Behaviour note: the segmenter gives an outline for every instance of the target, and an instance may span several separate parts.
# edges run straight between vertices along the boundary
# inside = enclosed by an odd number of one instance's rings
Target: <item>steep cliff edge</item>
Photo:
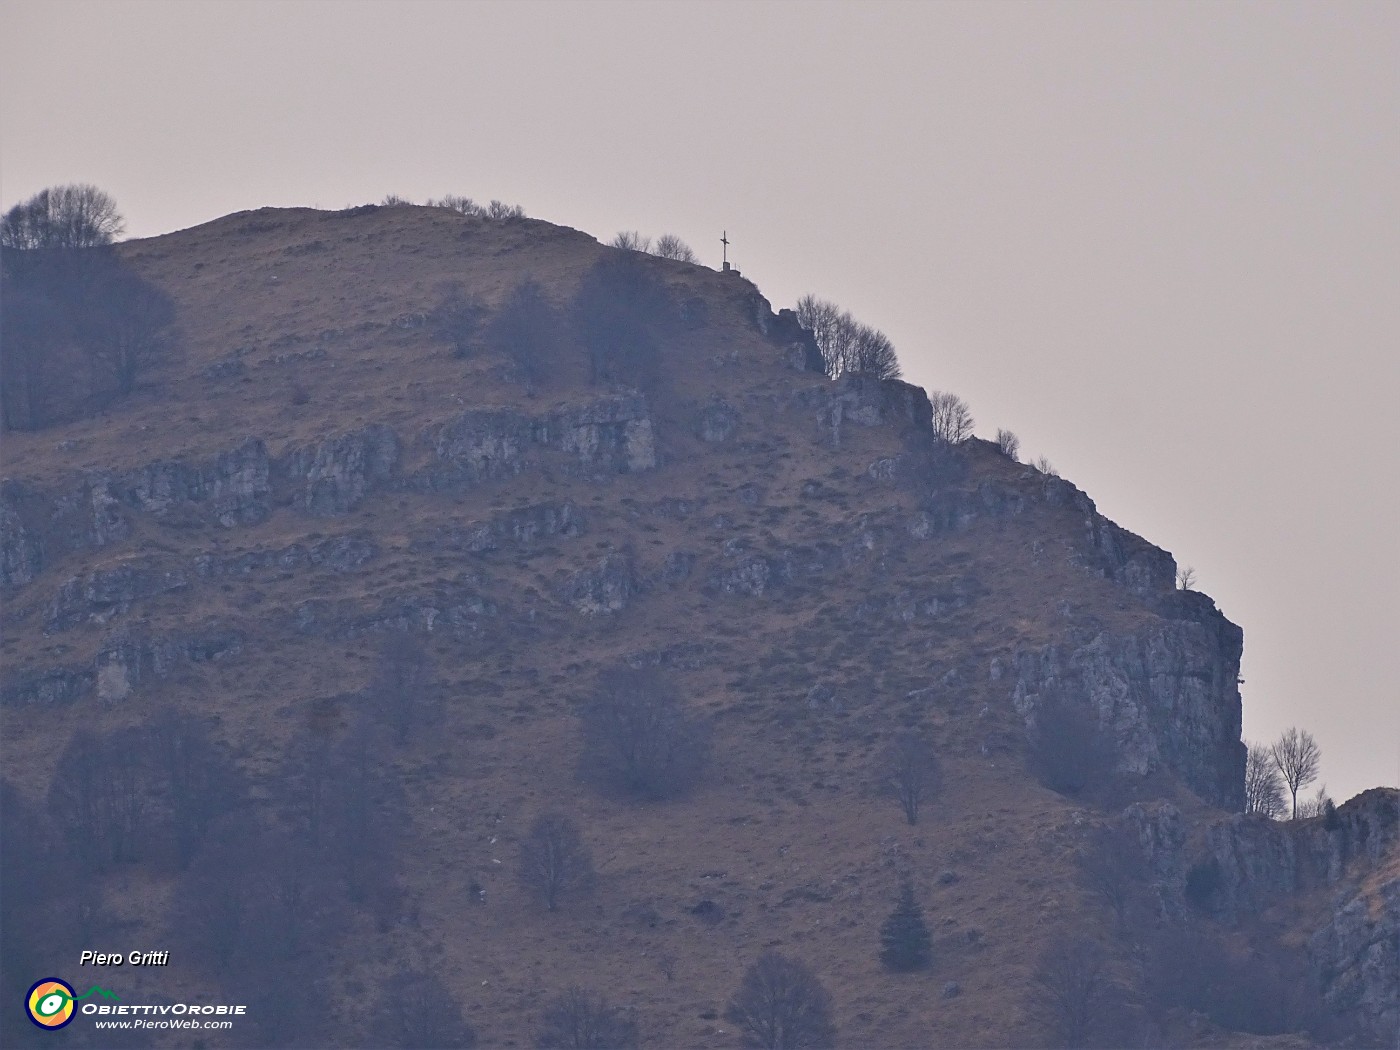
[[[1376,787],[1348,801],[1327,816],[1298,821],[1277,821],[1238,814],[1191,828],[1174,805],[1135,806],[1125,814],[1148,854],[1166,910],[1177,915],[1195,909],[1230,927],[1249,927],[1261,918],[1292,933],[1292,938],[1304,946],[1320,991],[1336,1016],[1357,1022],[1370,1040],[1366,1045],[1391,1046],[1400,1038],[1400,789]]]
[[[1260,912],[1298,895],[1315,897],[1304,924],[1318,923],[1306,943],[1326,1000],[1339,1015],[1356,1017],[1383,1046],[1400,1041],[1400,790],[1380,788],[1367,791],[1337,808],[1334,814],[1301,822],[1274,822],[1236,817],[1208,829],[1206,854],[1193,870],[1204,873],[1209,890],[1202,893],[1205,905],[1229,917]]]
[[[1121,772],[1141,775],[1170,769],[1205,800],[1228,809],[1239,808],[1243,771],[1237,677],[1243,635],[1204,595],[1174,591],[1174,559],[1100,516],[1091,500],[1072,485],[1024,466],[1009,472],[990,452],[947,450],[931,433],[927,396],[907,384],[855,376],[838,381],[782,382],[782,396],[767,388],[738,397],[742,410],[717,396],[701,410],[696,432],[707,445],[726,443],[740,418],[778,413],[815,415],[815,443],[837,454],[852,431],[886,426],[905,451],[871,462],[864,473],[889,482],[918,508],[903,530],[912,540],[975,531],[1008,518],[1063,511],[1075,530],[1062,540],[1072,563],[1121,587],[1150,615],[1127,632],[1080,619],[1060,643],[1021,649],[994,663],[994,676],[1010,675],[1013,706],[1033,732],[1041,695],[1085,697],[1117,744]],[[409,436],[377,423],[270,454],[264,441],[254,437],[203,462],[167,459],[126,471],[89,470],[67,481],[7,480],[0,489],[0,586],[15,593],[74,556],[111,547],[139,533],[142,519],[180,529],[210,525],[225,529],[261,525],[278,507],[316,519],[349,514],[376,492],[453,493],[533,472],[599,480],[657,467],[656,429],[644,396],[633,394],[592,400],[535,417],[512,411],[469,411]],[[198,584],[193,561],[139,557],[66,580],[49,603],[45,633],[106,621],[145,601]],[[1,697],[12,704],[79,695],[78,680],[95,683],[108,659],[103,648],[92,671],[47,668],[8,678]],[[790,580],[797,551],[781,546],[751,555],[744,572]],[[872,533],[867,546],[898,542]],[[960,479],[950,484],[943,475],[951,463]],[[1037,540],[1035,558],[1043,558],[1047,540]],[[979,477],[977,463],[993,467]]]
[[[1015,654],[1013,703],[1032,728],[1043,695],[1084,697],[1116,741],[1119,771],[1146,774],[1163,767],[1171,770],[1204,799],[1228,811],[1242,807],[1244,748],[1240,741],[1241,707],[1237,686],[1244,633],[1220,614],[1203,594],[1167,606],[1187,614],[1127,635],[1099,632],[1082,644],[1059,644]]]

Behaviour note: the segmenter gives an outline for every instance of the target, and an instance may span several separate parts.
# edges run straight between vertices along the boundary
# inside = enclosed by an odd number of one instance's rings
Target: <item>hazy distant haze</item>
[[[1324,779],[1337,798],[1400,777],[1400,698],[1394,657],[1400,628],[1400,498],[1400,4],[754,4],[74,3],[10,0],[0,8],[8,48],[0,76],[0,199],[5,207],[49,184],[87,180],[114,194],[139,238],[264,205],[347,206],[395,193],[418,200],[450,192],[523,204],[529,214],[609,237],[621,228],[677,233],[716,266],[721,228],[733,238],[731,257],[778,307],[809,291],[832,299],[892,336],[911,382],[964,395],[986,436],[1006,425],[1126,526],[1174,552],[1245,632],[1245,734],[1266,737],[1294,722],[1312,729],[1324,748]]]

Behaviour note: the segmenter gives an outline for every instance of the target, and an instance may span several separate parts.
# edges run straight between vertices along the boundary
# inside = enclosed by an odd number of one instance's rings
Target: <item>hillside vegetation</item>
[[[79,950],[170,949],[170,966],[100,975],[129,1000],[248,1002],[248,1019],[226,1034],[165,1033],[131,1045],[549,1045],[564,1017],[596,1012],[607,1045],[739,1046],[744,1014],[732,1001],[746,969],[770,952],[802,965],[827,992],[839,1046],[1288,1045],[1383,1036],[1400,1015],[1384,954],[1400,923],[1396,793],[1373,791],[1321,818],[1284,824],[1244,815],[1238,679],[1242,634],[1203,593],[1178,589],[1173,557],[1105,519],[1078,488],[979,439],[942,440],[926,393],[900,381],[849,372],[829,379],[814,337],[740,275],[615,248],[547,222],[400,206],[329,211],[261,209],[117,248],[122,263],[174,305],[169,347],[123,398],[46,429],[7,433],[0,501],[5,819],[4,1003],[48,973],[77,983]],[[1065,1007],[1061,976],[1091,969],[1093,993],[1077,1015]],[[50,1038],[5,1006],[6,1045]],[[76,1021],[74,1044],[112,1045]],[[1216,973],[1204,986],[1163,974]]]

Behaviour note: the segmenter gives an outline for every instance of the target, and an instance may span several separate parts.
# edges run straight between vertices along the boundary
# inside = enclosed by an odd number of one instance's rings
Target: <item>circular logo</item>
[[[41,1028],[50,1029],[62,1028],[71,1022],[75,1011],[74,1002],[74,989],[64,981],[56,978],[48,978],[35,983],[28,992],[26,999],[28,1015],[32,1022]]]

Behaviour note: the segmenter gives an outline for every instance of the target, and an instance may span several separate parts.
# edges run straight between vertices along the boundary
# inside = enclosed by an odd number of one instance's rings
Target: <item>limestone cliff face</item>
[[[1016,654],[1012,700],[1030,730],[1035,726],[1038,710],[1047,698],[1085,698],[1117,744],[1121,771],[1142,774],[1164,767],[1174,771],[1205,800],[1229,810],[1242,806],[1244,749],[1240,742],[1241,704],[1237,687],[1243,633],[1212,608],[1198,619],[1169,621],[1133,634],[1098,633],[1082,644],[1061,644]]]
[[[699,411],[696,434],[707,444],[727,445],[766,417],[795,410],[813,422],[812,438],[835,450],[853,441],[852,429],[888,428],[902,434],[906,452],[870,463],[868,477],[918,491],[923,508],[906,526],[913,541],[1033,513],[1036,506],[1067,509],[1081,521],[1072,556],[1085,568],[1125,588],[1159,612],[1151,627],[1129,634],[1105,631],[1016,654],[1010,667],[1012,702],[1030,730],[1043,697],[1071,695],[1086,699],[1118,742],[1124,772],[1171,769],[1206,800],[1231,810],[1240,807],[1243,758],[1237,678],[1243,634],[1204,595],[1175,592],[1173,558],[1101,516],[1088,496],[1067,482],[1024,469],[1030,487],[983,480],[970,490],[933,484],[939,452],[926,393],[910,384],[852,376],[828,383],[794,385],[786,396],[751,393],[738,406],[717,396]],[[204,521],[228,529],[261,523],[281,504],[313,517],[345,516],[378,490],[458,491],[550,466],[585,480],[649,471],[659,463],[654,425],[645,397],[618,393],[535,417],[507,410],[470,411],[408,437],[377,423],[271,455],[261,440],[249,439],[206,462],[160,462],[127,472],[95,472],[52,490],[10,483],[0,493],[0,583],[14,593],[71,552],[108,546],[130,536],[136,518]],[[829,543],[758,550],[730,544],[704,581],[714,593],[761,596],[796,578],[831,575],[900,540],[863,522]],[[49,605],[49,632],[118,617],[144,599],[187,586],[191,567],[198,578],[240,569],[204,555],[193,565],[147,564],[104,570],[67,581]],[[620,610],[643,588],[635,566],[613,556],[579,571],[567,588],[571,605],[591,613]],[[478,598],[407,599],[416,611],[353,614],[356,624],[392,620],[467,625],[484,609]],[[576,533],[581,514],[570,504],[532,520],[476,527],[465,547],[485,551],[499,542],[497,529]],[[13,681],[6,695],[25,701],[74,694],[96,684],[96,667]],[[241,556],[286,563],[365,562],[364,542],[350,550],[322,552],[317,544]],[[303,602],[293,622],[297,632],[326,633],[334,604]],[[694,565],[690,552],[677,551],[663,576]],[[427,458],[410,468],[410,449]]]
[[[1182,813],[1170,804],[1131,807],[1124,815],[1148,855],[1165,912],[1178,916],[1194,907],[1231,926],[1278,906],[1305,899],[1304,934],[1310,959],[1326,1001],[1339,1015],[1358,1020],[1380,1046],[1393,1046],[1400,1037],[1400,790],[1377,787],[1339,806],[1331,817],[1296,821],[1276,821],[1238,813],[1207,826],[1200,847],[1193,848]]]
[[[1041,495],[1047,504],[1067,507],[1082,519],[1081,546],[1076,556],[1084,567],[1126,588],[1159,614],[1152,626],[1132,632],[1090,631],[1087,638],[1016,653],[1013,665],[1012,700],[1030,732],[1046,698],[1086,701],[1117,745],[1121,771],[1142,774],[1164,767],[1173,771],[1203,799],[1231,811],[1242,807],[1245,748],[1240,742],[1241,704],[1238,685],[1244,634],[1203,593],[1175,590],[1175,562],[1172,556],[1104,518],[1085,494],[1060,478],[1046,478]]]
[[[187,664],[214,661],[236,656],[243,650],[242,632],[225,624],[212,621],[182,632],[154,637],[139,629],[117,631],[106,638],[92,663],[63,665],[12,676],[0,690],[0,705],[9,707],[46,706],[75,703],[87,699],[118,701],[126,698],[142,682],[166,678]]]
[[[1309,940],[1309,951],[1319,973],[1329,1005],[1340,1015],[1359,1017],[1381,1046],[1400,1046],[1400,874],[1392,870],[1392,876],[1368,892],[1339,893],[1327,922]]]
[[[1321,886],[1338,885],[1357,870],[1370,872],[1395,856],[1400,844],[1400,790],[1384,788],[1367,791],[1339,807],[1330,820],[1276,821],[1239,814],[1213,825],[1207,833],[1207,851],[1195,863],[1210,867],[1208,902],[1211,909],[1228,919],[1260,911],[1279,898]]]
[[[1296,822],[1276,822],[1238,816],[1215,825],[1208,831],[1206,856],[1197,859],[1196,872],[1206,872],[1207,905],[1228,918],[1258,912],[1279,899],[1314,890],[1326,891],[1319,924],[1308,938],[1308,950],[1327,1002],[1339,1015],[1357,1017],[1384,1046],[1400,1044],[1400,790],[1374,788],[1338,807],[1332,817]]]
[[[404,470],[404,440],[392,429],[379,423],[270,456],[262,440],[250,439],[204,463],[159,462],[128,472],[94,472],[47,489],[7,480],[0,489],[0,589],[15,592],[70,553],[105,547],[131,536],[134,515],[148,515],[158,521],[194,520],[231,528],[264,522],[278,501],[318,517],[337,517],[352,511],[373,491],[397,487],[433,491],[458,489],[556,462],[564,472],[590,480],[650,470],[658,464],[653,427],[645,397],[634,394],[602,398],[539,418],[513,412],[469,412],[417,436],[417,446],[432,453],[428,464],[410,474]],[[160,585],[133,576],[122,585],[132,596]],[[106,578],[86,581],[89,593],[113,584]],[[76,593],[60,599],[60,606],[72,605]],[[103,604],[95,593],[88,605]]]
[[[444,701],[429,742],[405,743],[393,756],[425,803],[405,824],[405,879],[443,927],[444,970],[465,982],[492,1046],[531,1028],[537,1003],[478,965],[492,955],[563,976],[557,939],[521,935],[510,886],[493,882],[489,906],[463,913],[458,877],[500,878],[487,850],[572,788],[579,703],[608,666],[661,667],[715,732],[717,773],[691,808],[617,810],[617,800],[572,798],[589,835],[614,844],[596,938],[580,926],[568,959],[610,957],[609,971],[680,1019],[728,996],[734,964],[760,944],[808,942],[818,958],[867,958],[897,873],[937,895],[939,961],[966,991],[931,1008],[856,965],[830,974],[849,1045],[1033,1045],[1040,1039],[1018,997],[1044,939],[1060,925],[1093,921],[1076,893],[1059,825],[1078,824],[1080,803],[1051,796],[1024,767],[1024,750],[1048,699],[1083,702],[1117,741],[1121,768],[1173,793],[1184,784],[1212,807],[1239,808],[1243,767],[1237,680],[1243,634],[1204,595],[1176,590],[1173,556],[1105,518],[1084,492],[973,439],[953,447],[935,437],[928,395],[905,382],[826,376],[812,336],[740,278],[640,256],[676,294],[677,315],[656,322],[657,367],[644,392],[590,380],[582,343],[567,349],[550,386],[528,392],[496,350],[456,358],[423,321],[430,289],[458,279],[486,301],[533,272],[560,304],[604,249],[583,235],[532,223],[495,225],[430,209],[373,209],[340,216],[270,215],[148,246],[152,276],[177,293],[189,342],[143,398],[67,434],[14,434],[16,478],[0,482],[1,714],[21,709],[49,734],[39,749],[12,742],[4,757],[26,785],[45,783],[69,726],[132,724],[168,703],[209,714],[260,769],[278,767],[278,748],[307,726],[322,733],[372,681],[374,654],[390,635],[409,635],[433,653]],[[1394,794],[1339,811],[1335,827],[1269,825],[1216,813],[1207,832],[1162,802],[1133,808],[1169,920],[1186,916],[1204,871],[1215,872],[1205,906],[1224,923],[1250,916],[1281,895],[1332,894],[1304,931],[1337,1009],[1362,1011],[1380,1031],[1395,1018]],[[926,732],[948,770],[948,806],[917,833],[871,791],[872,762],[895,733]],[[711,957],[674,984],[642,971],[662,951]],[[689,929],[698,898],[731,916],[700,949]],[[721,1033],[691,1024],[657,1043],[712,1046]],[[630,944],[624,926],[641,904],[663,918]],[[287,403],[290,368],[313,397]]]
[[[1176,563],[1172,556],[1103,517],[1086,494],[1061,478],[1044,480],[1042,497],[1047,504],[1066,507],[1081,519],[1081,545],[1077,556],[1084,567],[1126,588],[1157,612],[1159,619],[1151,627],[1131,633],[1094,632],[1086,639],[1018,653],[1014,661],[1012,699],[1030,731],[1034,729],[1038,709],[1047,697],[1087,701],[1118,746],[1120,770],[1144,774],[1163,767],[1173,770],[1202,798],[1229,811],[1242,808],[1245,749],[1240,741],[1241,703],[1238,686],[1244,631],[1227,619],[1204,593],[1175,590]]]
[[[1068,508],[1082,519],[1076,559],[1087,569],[1126,588],[1158,613],[1155,625],[1128,635],[1101,630],[1089,638],[1016,653],[1013,663],[1012,701],[1031,732],[1044,696],[1085,699],[1117,743],[1121,771],[1142,774],[1166,767],[1204,799],[1230,811],[1242,807],[1245,748],[1240,741],[1241,703],[1238,686],[1244,631],[1223,616],[1206,594],[1176,591],[1174,558],[1102,516],[1089,496],[1063,479],[1031,471],[1038,479],[1033,498],[1046,506]],[[925,392],[906,384],[853,377],[829,388],[819,405],[819,424],[833,446],[840,446],[844,427],[892,425],[908,431],[914,454],[938,447],[930,426],[931,409]],[[1016,490],[984,480],[971,494],[963,490],[953,499],[935,497],[910,533],[923,536],[942,529],[968,529],[980,520],[996,520],[1026,513],[1028,500]],[[750,565],[728,582],[733,587],[762,587],[771,575],[770,565]],[[898,477],[904,465],[895,459],[871,465],[871,477]]]

